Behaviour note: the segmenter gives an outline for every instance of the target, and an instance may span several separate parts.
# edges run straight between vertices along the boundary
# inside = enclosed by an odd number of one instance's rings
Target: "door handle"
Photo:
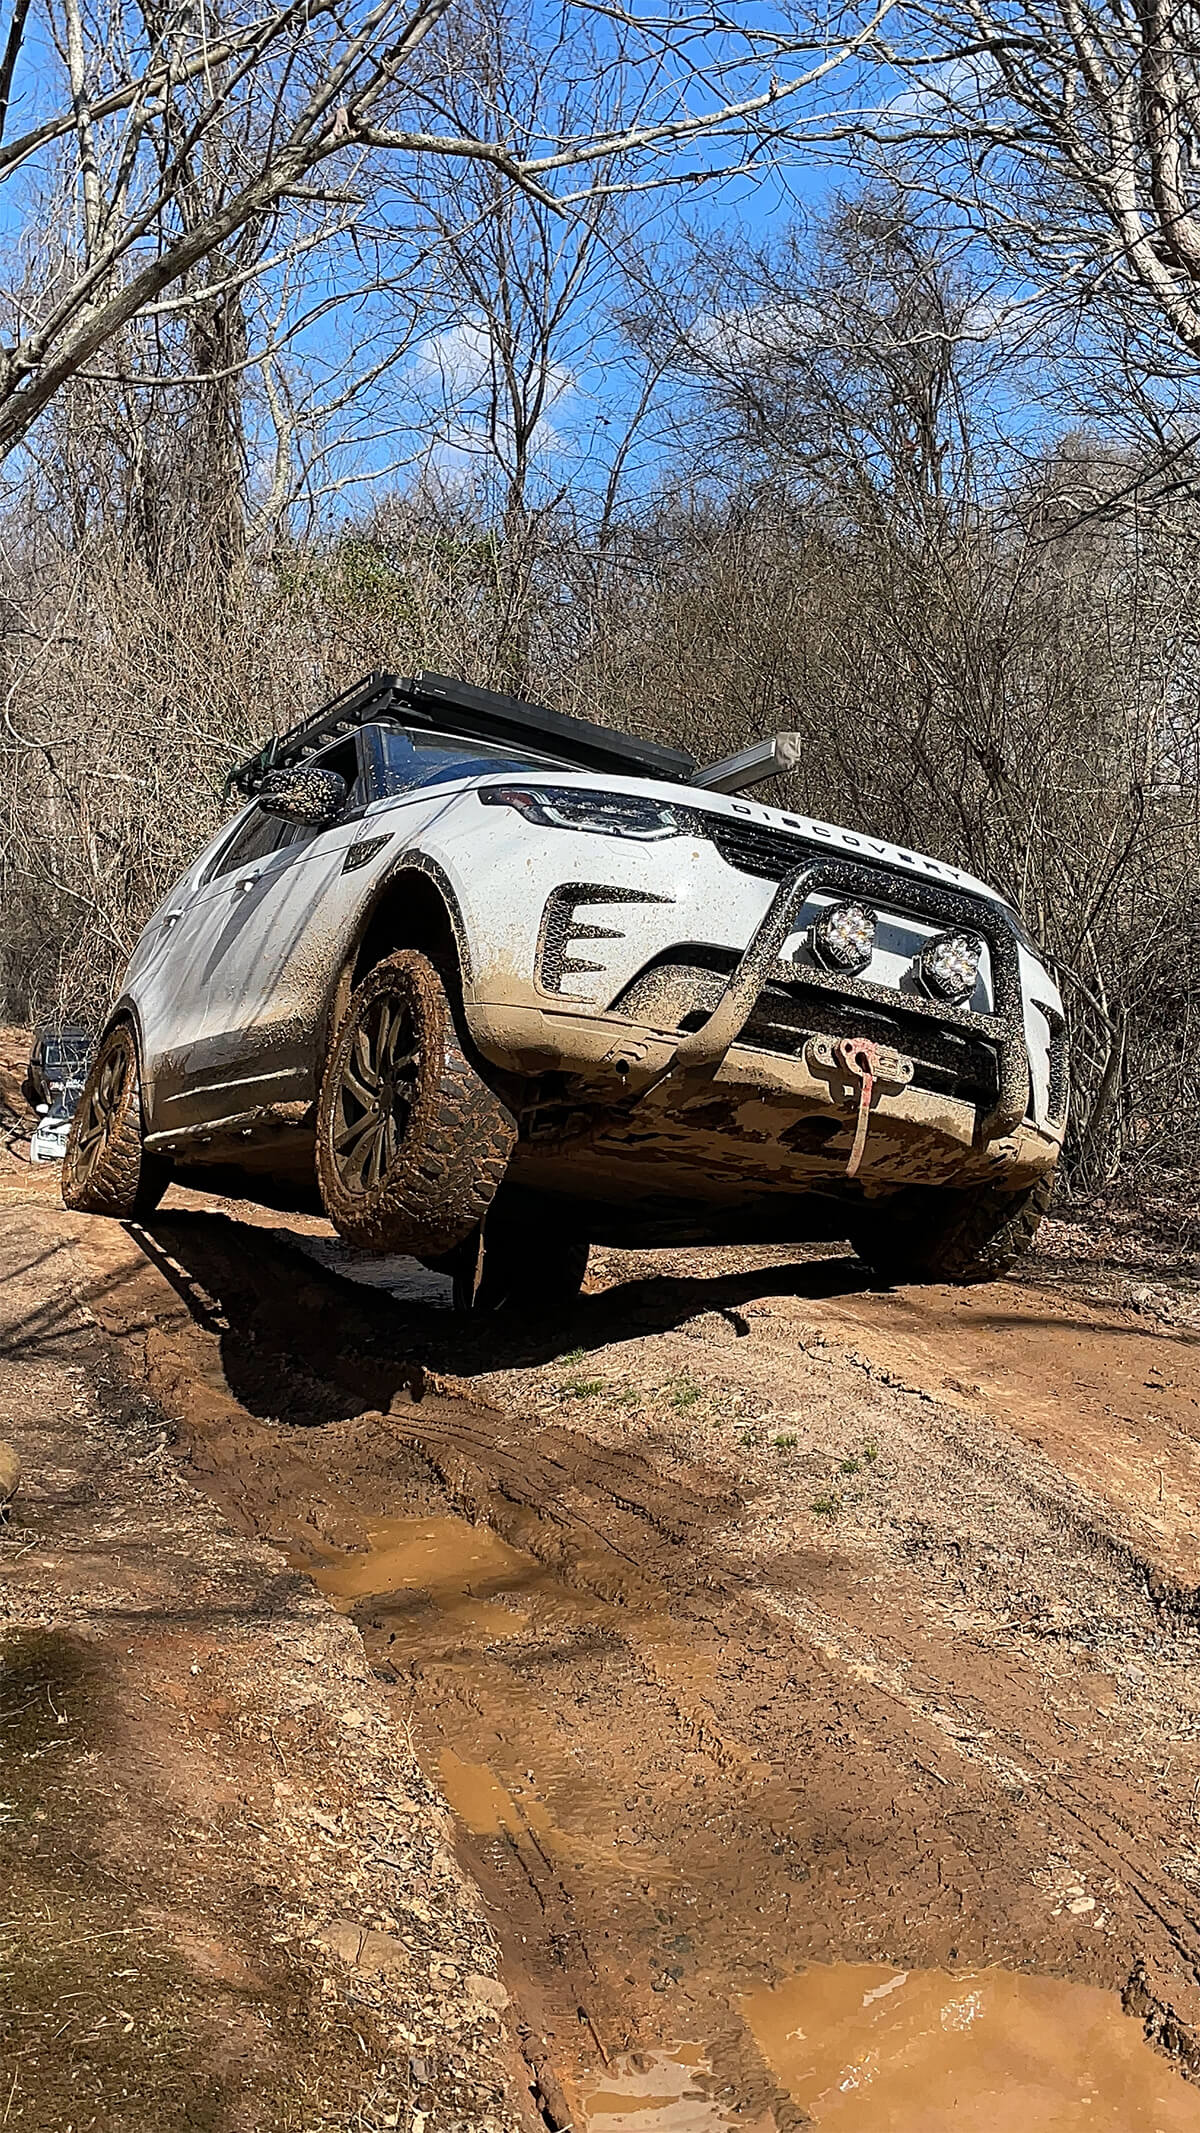
[[[256,884],[261,870],[252,873],[237,879],[233,885],[233,894],[238,895],[246,893]]]
[[[162,931],[169,931],[180,922],[184,912],[178,909],[170,911],[164,915],[162,922]]]

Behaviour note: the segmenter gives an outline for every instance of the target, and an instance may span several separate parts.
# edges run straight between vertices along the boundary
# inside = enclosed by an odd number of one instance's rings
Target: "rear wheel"
[[[851,1241],[862,1259],[887,1281],[970,1285],[1000,1278],[1030,1249],[1052,1196],[1054,1174],[1050,1173],[1022,1191],[1005,1193],[993,1185],[970,1191],[923,1189],[901,1194],[877,1207],[851,1230]]]
[[[317,1171],[323,1205],[341,1235],[362,1249],[430,1257],[447,1253],[476,1231],[500,1184],[517,1135],[512,1115],[471,1064],[460,1042],[444,984],[433,964],[423,954],[407,949],[378,964],[356,988],[326,1064],[318,1100]]]
[[[452,1275],[456,1311],[493,1312],[503,1309],[529,1314],[545,1314],[569,1309],[579,1297],[588,1266],[589,1241],[549,1219],[535,1220],[499,1209],[453,1255],[444,1270]]]
[[[171,1176],[167,1165],[144,1149],[139,1059],[135,1035],[129,1023],[119,1023],[102,1039],[72,1120],[64,1158],[61,1186],[64,1205],[74,1210],[125,1219],[144,1219],[157,1208]]]

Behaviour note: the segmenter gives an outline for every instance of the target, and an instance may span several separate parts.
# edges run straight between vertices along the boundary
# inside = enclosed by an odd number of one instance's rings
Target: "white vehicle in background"
[[[264,749],[230,780],[248,804],[189,867],[146,926],[98,1049],[68,1148],[63,1191],[70,1206],[127,1217],[147,1214],[173,1176],[291,1208],[322,1208],[345,1238],[371,1251],[406,1251],[455,1274],[459,1301],[555,1303],[579,1290],[589,1243],[786,1242],[845,1237],[886,1278],[974,1281],[1000,1273],[1029,1242],[1047,1199],[1065,1127],[1067,1078],[1062,1001],[1046,964],[1001,896],[951,864],[742,796],[751,784],[803,760],[796,736],[781,736],[705,770],[673,750],[435,676],[374,675]]]
[[[64,1160],[73,1113],[63,1108],[54,1108],[41,1103],[37,1108],[40,1116],[30,1140],[30,1162],[35,1165],[60,1163]]]

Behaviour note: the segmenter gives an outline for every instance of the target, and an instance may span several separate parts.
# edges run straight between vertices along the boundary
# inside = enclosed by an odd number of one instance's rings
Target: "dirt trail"
[[[494,1944],[452,1853],[449,1823],[366,1665],[360,1640],[272,1550],[234,1535],[211,1503],[188,1488],[164,1445],[161,1412],[129,1387],[70,1280],[80,1221],[33,1204],[0,1219],[0,1434],[19,1447],[23,1474],[0,1537],[0,2122],[11,2133],[316,2133],[421,2126],[429,2133],[516,2133],[525,2103],[504,2036]]]
[[[500,1940],[541,2122],[615,2132],[845,2124],[761,2013],[805,1992],[806,1964],[872,1965],[864,2008],[903,2010],[981,2026],[1010,1988],[965,1977],[1002,1970],[1122,1994],[1179,2063],[1200,2065],[1200,1708],[1196,1530],[1200,1339],[1165,1285],[1141,1313],[1057,1272],[975,1293],[872,1293],[851,1259],[773,1254],[604,1256],[579,1310],[551,1329],[463,1328],[433,1277],[357,1262],[320,1229],[191,1199],[140,1231],[76,1224],[72,1281],[133,1375],[176,1420],[187,1472],[238,1525],[308,1570],[357,1627],[395,1713],[458,1813],[461,1856],[479,1882]],[[1042,2069],[1022,2127],[1200,2128],[1200,2098],[1105,2000],[1118,2030],[1092,2053],[1105,2093],[1080,2102],[1078,2065],[1053,2065],[1053,2024],[1026,1995],[1021,2065]],[[958,2130],[993,2127],[999,2076]],[[901,2102],[871,2125],[916,2131]],[[929,1989],[894,1985],[899,1974],[933,1973]]]

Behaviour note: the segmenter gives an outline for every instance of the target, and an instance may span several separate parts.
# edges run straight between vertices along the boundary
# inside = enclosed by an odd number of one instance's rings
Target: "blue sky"
[[[285,293],[282,274],[270,278],[255,305],[260,346],[283,315],[294,325],[315,308],[321,315],[292,335],[280,354],[276,385],[297,400],[331,395],[351,354],[364,381],[337,418],[338,444],[320,468],[331,517],[359,508],[363,499],[349,477],[359,474],[375,484],[411,482],[421,471],[451,485],[469,482],[489,456],[488,393],[491,347],[484,314],[467,293],[439,287],[427,267],[406,280],[403,194],[386,183],[372,214],[378,242],[344,234],[335,246],[306,256]],[[566,486],[580,493],[603,482],[615,441],[622,435],[642,382],[616,315],[624,296],[616,279],[597,274],[587,296],[564,323],[554,350],[545,415],[537,436],[541,494]],[[816,221],[836,190],[853,182],[848,150],[806,150],[801,137],[760,172],[747,173],[637,199],[645,234],[661,246],[663,276],[706,234],[723,246],[755,248],[798,218]],[[28,122],[60,75],[40,14],[34,14],[19,83],[14,125]],[[48,175],[48,163],[0,189],[0,241],[18,251],[31,198]],[[662,425],[672,414],[669,391],[630,456],[626,475],[632,488],[652,482],[663,462]],[[254,374],[253,479],[260,495],[271,474],[272,433]],[[362,274],[376,256],[397,272],[393,294],[364,293]],[[674,174],[706,168],[713,151],[697,147],[671,163]],[[755,0],[741,12],[747,22],[768,17],[767,0]],[[865,83],[849,69],[836,80],[844,95]],[[371,369],[389,354],[395,360],[372,380]]]

